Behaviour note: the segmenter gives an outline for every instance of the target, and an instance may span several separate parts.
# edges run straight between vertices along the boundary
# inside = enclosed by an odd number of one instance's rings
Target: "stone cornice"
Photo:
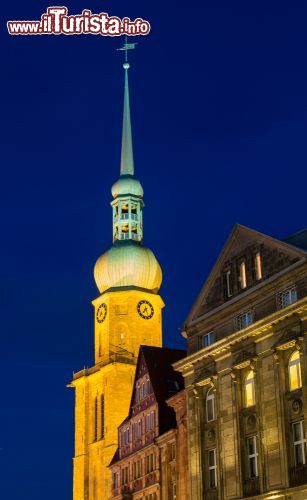
[[[194,369],[194,365],[201,360],[210,357],[214,357],[224,351],[229,351],[232,345],[242,341],[247,338],[256,337],[269,330],[275,322],[279,322],[289,316],[296,314],[303,315],[303,316],[307,315],[307,297],[304,297],[293,304],[282,309],[276,311],[270,315],[252,324],[244,329],[238,331],[218,341],[213,344],[194,353],[173,364],[175,370],[183,373],[184,376],[189,372]]]
[[[166,400],[167,405],[171,407],[175,410],[175,412],[181,408],[185,407],[186,401],[186,394],[184,389],[172,396]]]

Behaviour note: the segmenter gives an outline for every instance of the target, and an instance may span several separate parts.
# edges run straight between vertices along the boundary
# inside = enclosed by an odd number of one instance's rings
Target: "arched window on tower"
[[[105,436],[105,401],[104,394],[101,395],[100,403],[101,409],[100,407],[101,415],[101,438],[102,440]]]
[[[244,385],[244,405],[245,407],[249,407],[255,405],[256,401],[255,400],[255,375],[253,370],[250,370],[246,376],[245,378]]]
[[[216,419],[216,415],[215,398],[215,393],[213,388],[212,388],[208,390],[206,397],[206,415],[207,423]]]
[[[126,220],[124,219],[128,219],[129,215],[129,208],[128,204],[122,204],[121,207],[121,219]]]
[[[137,220],[137,206],[134,204],[132,204],[131,207],[131,216],[132,220]]]
[[[98,437],[98,400],[97,395],[94,400],[94,430],[93,441],[97,441]]]
[[[298,350],[295,350],[290,357],[288,365],[289,379],[289,385],[290,391],[293,391],[302,387],[301,367],[300,354]]]

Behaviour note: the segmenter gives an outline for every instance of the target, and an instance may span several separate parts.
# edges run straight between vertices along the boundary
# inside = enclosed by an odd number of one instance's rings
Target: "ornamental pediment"
[[[216,309],[249,291],[299,261],[306,261],[307,251],[295,247],[283,241],[275,239],[252,229],[237,224],[230,235],[199,295],[185,323],[184,328],[192,328],[195,323]]]

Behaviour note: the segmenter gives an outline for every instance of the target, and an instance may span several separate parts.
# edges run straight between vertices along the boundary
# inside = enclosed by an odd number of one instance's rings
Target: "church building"
[[[99,294],[93,301],[94,313],[95,347],[94,366],[74,373],[70,386],[75,388],[75,454],[73,462],[73,500],[108,500],[111,489],[111,475],[108,466],[116,452],[118,441],[118,427],[128,414],[132,388],[140,345],[162,346],[162,309],[165,305],[158,293],[162,279],[162,273],[159,264],[152,251],[143,245],[143,190],[141,184],[134,175],[134,165],[130,113],[128,77],[129,64],[126,60],[123,66],[125,75],[123,120],[120,175],[112,188],[113,246],[98,258],[94,270],[94,274]]]

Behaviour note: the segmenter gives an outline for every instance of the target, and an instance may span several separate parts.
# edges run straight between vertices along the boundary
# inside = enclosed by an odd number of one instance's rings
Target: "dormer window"
[[[244,260],[240,262],[239,269],[239,277],[240,285],[241,289],[245,289],[247,286],[246,269],[246,265],[245,260]]]
[[[255,276],[256,280],[261,280],[262,278],[262,270],[261,255],[258,251],[254,257],[254,262]]]

